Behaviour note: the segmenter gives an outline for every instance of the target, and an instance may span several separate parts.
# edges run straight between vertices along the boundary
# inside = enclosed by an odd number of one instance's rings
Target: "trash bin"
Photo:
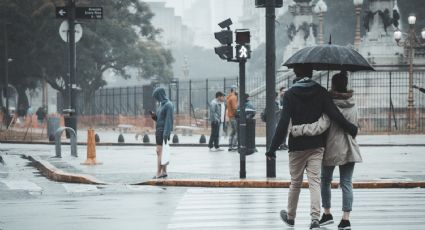
[[[50,141],[54,141],[54,138],[56,130],[60,127],[60,118],[58,117],[48,117],[47,122],[47,136],[49,140]]]
[[[69,127],[73,129],[76,133],[77,131],[77,117],[74,115],[65,115],[64,117],[64,121],[65,127]],[[70,137],[70,131],[68,130],[66,130],[66,138],[69,139]]]
[[[246,148],[245,155],[250,155],[256,152],[255,141],[255,130],[256,120],[252,118],[247,118],[246,121],[246,134],[245,132],[246,139],[245,144],[246,142]],[[238,132],[238,144],[239,154],[240,152],[240,145],[239,147],[240,142],[240,138],[242,138],[242,134],[241,136],[239,131]],[[238,130],[240,130],[239,128],[240,124],[240,119],[238,119]]]

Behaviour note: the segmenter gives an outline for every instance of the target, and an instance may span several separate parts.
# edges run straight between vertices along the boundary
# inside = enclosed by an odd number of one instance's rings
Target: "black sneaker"
[[[324,212],[319,222],[320,226],[322,226],[332,224],[334,223],[332,214],[326,214]]]
[[[292,220],[288,219],[288,215],[286,211],[285,210],[281,210],[280,215],[281,218],[283,222],[285,222],[286,225],[290,227],[294,227],[294,220]]]
[[[314,219],[311,221],[310,228],[312,230],[316,230],[320,229],[319,219],[318,221],[318,219]]]
[[[351,230],[351,225],[349,220],[341,220],[340,224],[338,226],[338,230]]]

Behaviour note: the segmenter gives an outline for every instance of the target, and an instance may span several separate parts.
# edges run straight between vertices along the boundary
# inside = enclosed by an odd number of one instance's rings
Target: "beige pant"
[[[294,151],[289,153],[289,166],[291,178],[291,183],[288,198],[288,219],[295,219],[299,196],[302,185],[304,170],[306,170],[307,174],[308,181],[310,193],[310,203],[311,207],[310,214],[312,219],[320,219],[320,203],[321,199],[320,186],[320,179],[322,160],[323,156],[324,148],[317,148],[300,151]]]

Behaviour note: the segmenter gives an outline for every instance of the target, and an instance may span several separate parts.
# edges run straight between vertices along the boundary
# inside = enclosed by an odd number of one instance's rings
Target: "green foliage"
[[[111,0],[107,1],[95,0],[77,0],[77,6],[103,6],[104,19],[100,20],[79,20],[83,28],[83,37],[77,44],[77,84],[89,97],[97,89],[107,84],[102,77],[105,71],[111,71],[120,77],[129,78],[131,73],[137,72],[140,78],[156,77],[160,79],[168,79],[172,76],[171,65],[174,60],[169,50],[163,48],[159,43],[155,42],[155,37],[159,31],[154,28],[150,21],[153,15],[146,3],[136,0]],[[55,6],[64,6],[69,1],[61,0],[0,0],[1,21],[7,21],[11,23],[8,27],[9,55],[14,58],[13,64],[10,65],[12,84],[23,84],[27,88],[35,87],[37,80],[44,79],[54,88],[62,92],[67,91],[68,53],[68,45],[59,38],[58,29],[62,20],[55,19]],[[5,43],[0,39],[0,45]]]

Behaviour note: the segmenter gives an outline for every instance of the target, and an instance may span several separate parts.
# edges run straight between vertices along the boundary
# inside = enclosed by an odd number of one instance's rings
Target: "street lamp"
[[[353,0],[354,5],[355,5],[356,23],[355,37],[354,41],[354,45],[357,50],[359,49],[361,39],[360,28],[360,17],[361,9],[363,2],[363,0]]]
[[[319,44],[322,45],[324,44],[323,35],[323,19],[324,15],[327,11],[327,7],[326,3],[322,0],[319,0],[316,4],[316,5],[313,10],[314,10],[315,13],[318,14],[319,20]]]
[[[401,42],[403,34],[399,29],[394,32],[394,38],[398,45],[403,47],[408,48],[409,56],[409,79],[408,102],[408,120],[407,129],[415,129],[416,125],[414,105],[413,90],[413,64],[414,52],[417,45],[422,45],[418,38],[416,36],[415,31],[415,27],[416,19],[415,15],[411,14],[408,18],[409,28],[409,32],[404,42]],[[423,29],[421,33],[422,40],[425,40],[425,29]]]

